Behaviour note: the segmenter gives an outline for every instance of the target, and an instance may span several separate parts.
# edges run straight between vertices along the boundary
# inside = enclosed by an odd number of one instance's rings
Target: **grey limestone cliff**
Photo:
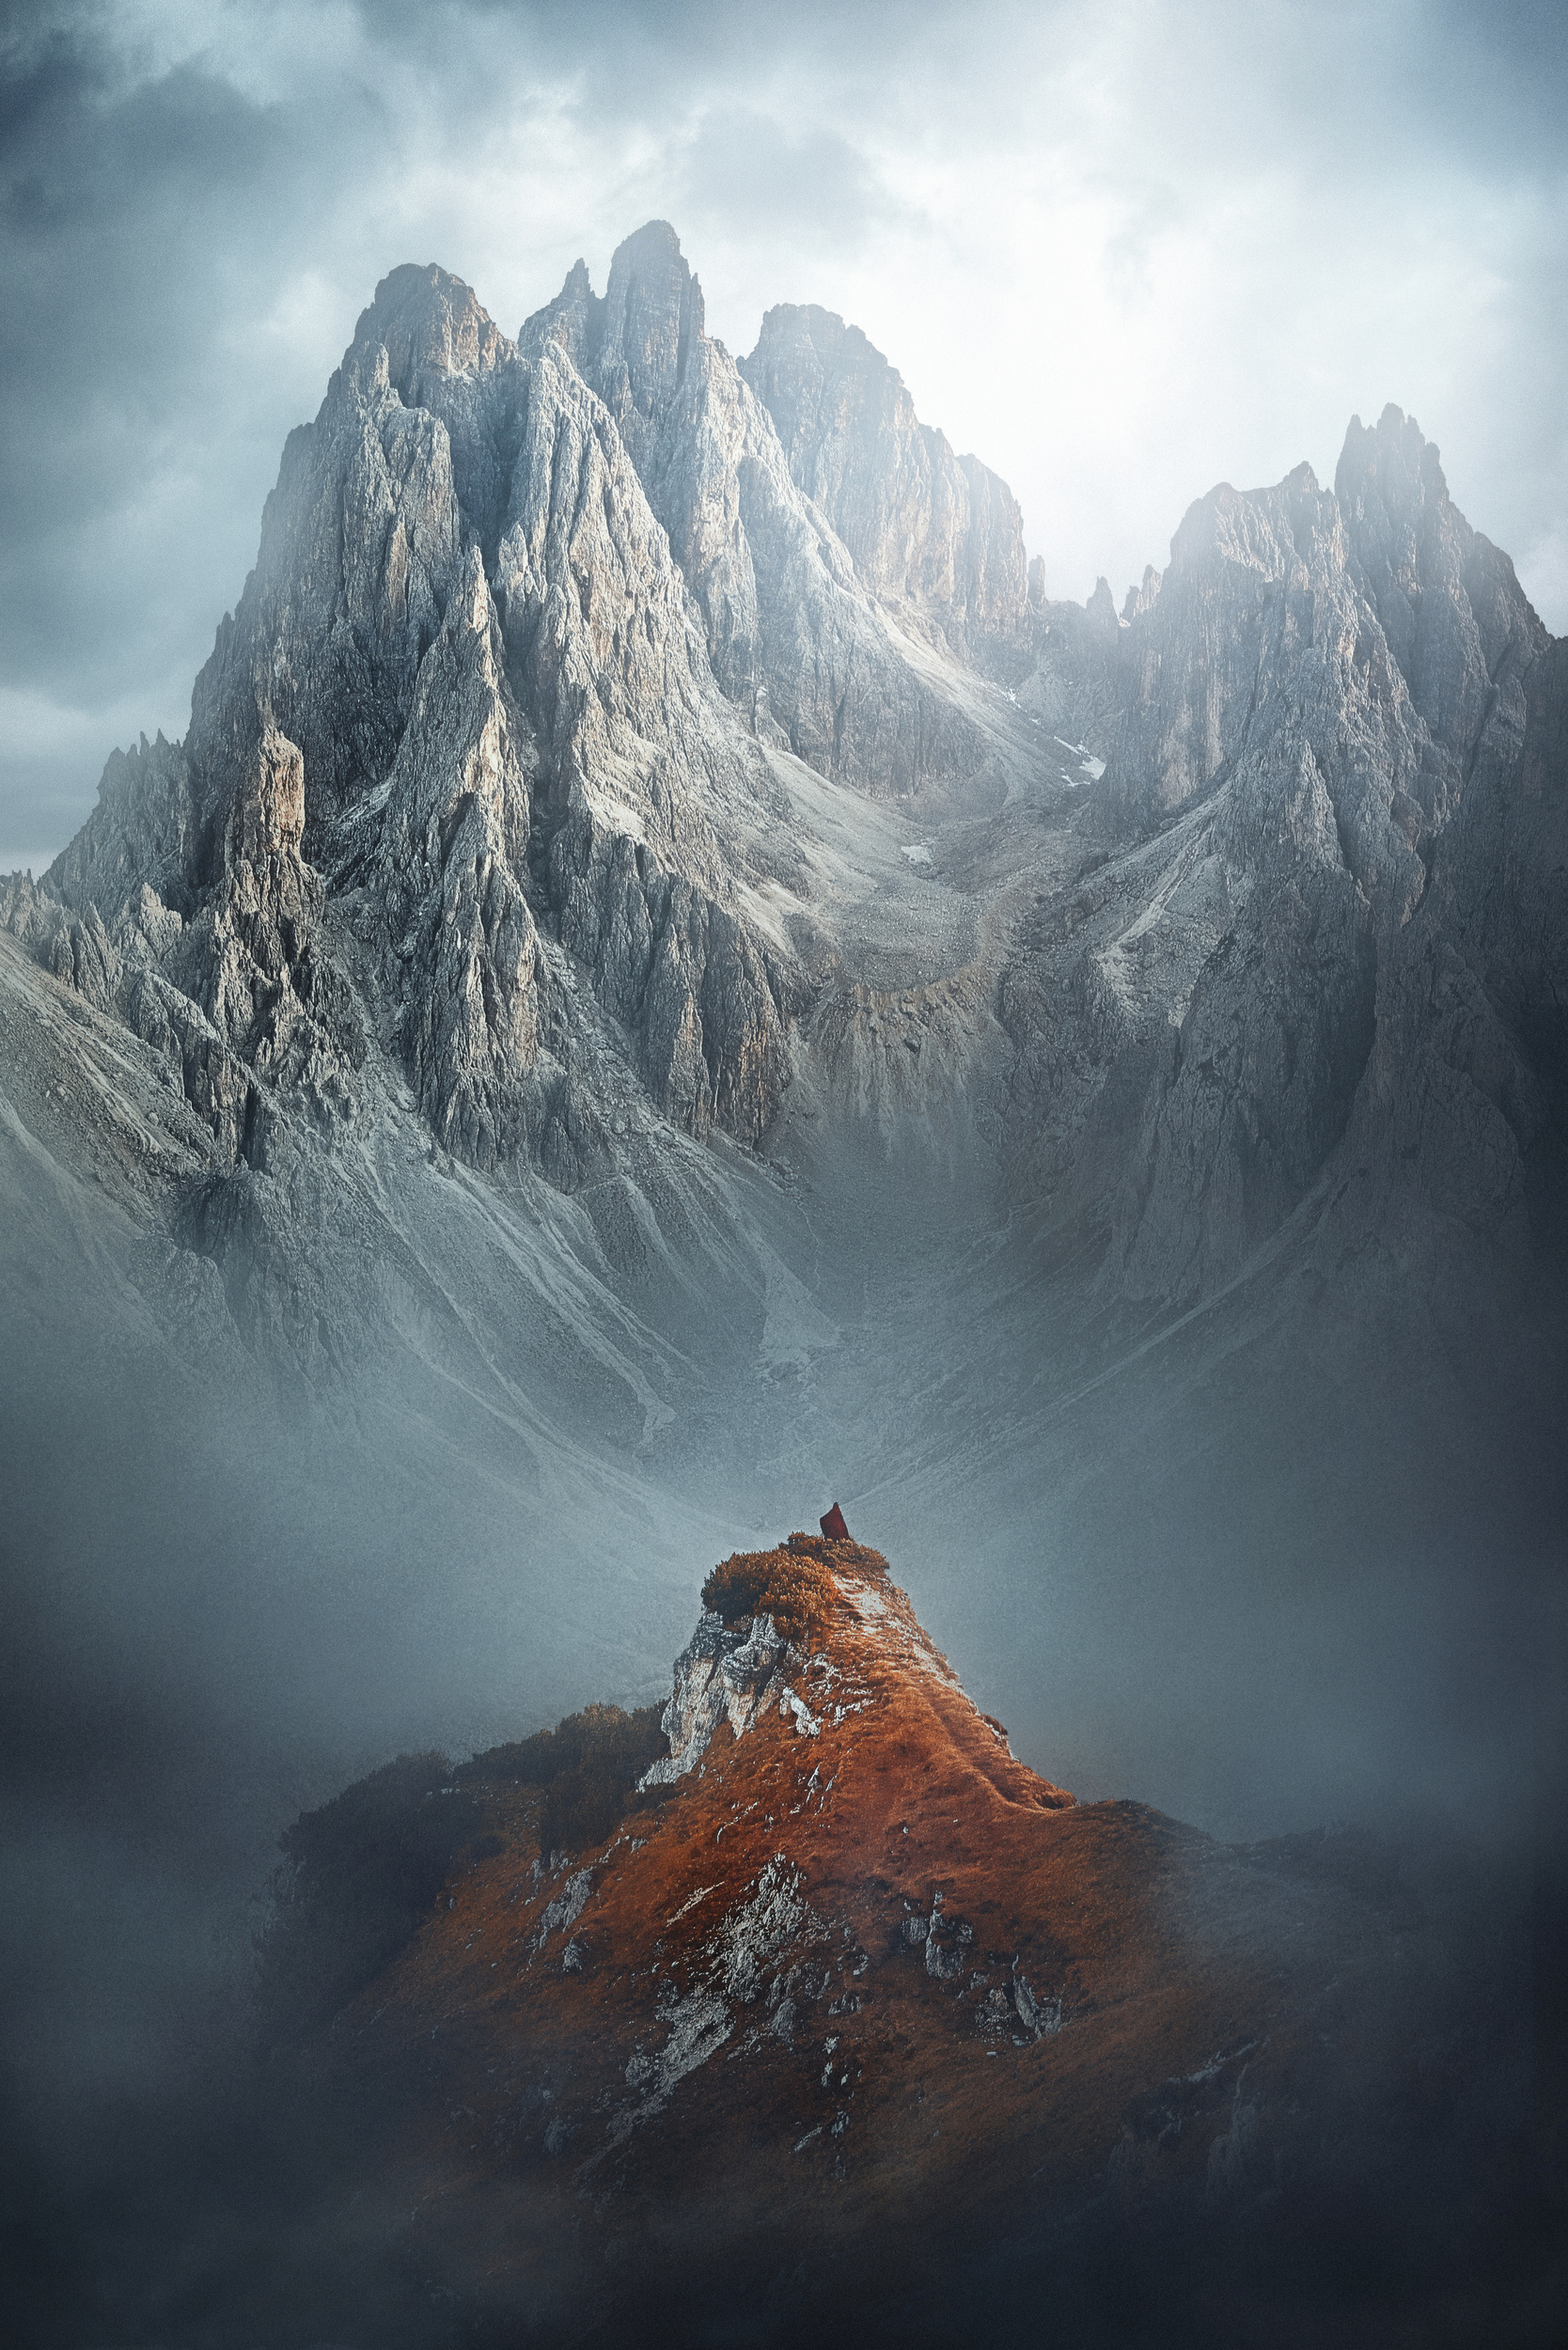
[[[570,274],[559,296],[525,324],[524,349],[557,348],[603,398],[703,617],[713,674],[765,740],[776,737],[819,772],[866,790],[902,791],[978,768],[985,752],[980,733],[911,661],[864,585],[829,515],[801,493],[769,411],[724,347],[705,335],[702,296],[667,223],[651,223],[617,248],[604,298],[594,297],[581,264]]]
[[[816,306],[783,305],[765,314],[759,343],[740,370],[774,420],[792,479],[832,525],[875,594],[930,615],[959,645],[977,650],[987,634],[1015,634],[1027,619],[1027,595],[1022,516],[1007,484],[972,456],[958,457],[942,432],[920,423],[902,377],[859,330]]]
[[[431,266],[396,269],[376,290],[313,423],[290,435],[252,572],[194,688],[190,731],[111,758],[93,815],[41,885],[8,884],[3,922],[55,981],[130,1033],[197,1119],[211,1166],[276,1180],[196,1215],[201,1230],[247,1230],[332,1188],[314,1151],[368,1134],[402,1094],[436,1148],[483,1174],[585,1191],[628,1237],[661,1183],[643,1141],[656,1131],[768,1144],[795,1079],[803,1117],[880,1135],[984,1133],[995,1182],[1042,1226],[1087,1234],[1099,1293],[1171,1307],[1215,1293],[1285,1241],[1330,1264],[1353,1248],[1435,1292],[1444,1264],[1522,1266],[1550,1229],[1565,1153],[1567,670],[1502,556],[1453,509],[1435,450],[1396,408],[1349,431],[1332,492],[1304,466],[1264,491],[1212,490],[1119,610],[1105,580],[1082,606],[1051,600],[1006,486],[918,421],[902,381],[859,332],[814,307],[776,307],[742,367],[706,332],[701,290],[666,223],[624,241],[599,296],[581,264],[512,341],[463,282]]]
[[[753,939],[735,900],[767,785],[760,757],[715,688],[680,572],[604,405],[553,350],[524,360],[461,283],[435,270],[403,269],[378,290],[314,424],[291,435],[265,516],[259,563],[196,686],[189,736],[110,762],[97,812],[51,879],[63,904],[113,925],[132,893],[148,888],[183,919],[161,977],[196,1006],[241,1063],[329,1115],[344,1110],[367,1026],[390,1019],[418,1103],[446,1144],[481,1167],[545,1147],[562,1181],[587,1162],[567,1144],[582,1116],[562,1118],[582,1025],[540,945],[541,926],[584,968],[657,1104],[698,1134],[715,1118],[750,1141],[766,1128],[783,1079],[780,968]],[[348,908],[372,964],[343,955],[327,899]]]
[[[1112,654],[1120,705],[1086,822],[1105,842],[1069,906],[1069,931],[1028,949],[1009,978],[1011,1014],[1024,1052],[1023,1122],[1063,1192],[1107,1217],[1117,1278],[1139,1294],[1168,1296],[1213,1289],[1311,1195],[1413,1265],[1518,1228],[1530,1162],[1560,1095],[1560,1038],[1553,1021],[1521,1022],[1519,1003],[1550,1001],[1546,956],[1517,974],[1518,938],[1561,936],[1561,819],[1546,792],[1527,793],[1524,752],[1533,699],[1546,728],[1548,639],[1502,558],[1451,508],[1435,449],[1392,408],[1371,433],[1353,422],[1333,494],[1302,467],[1273,490],[1240,494],[1224,484],[1190,509],[1155,595],[1137,598]],[[1534,854],[1508,854],[1527,804]],[[1114,1165],[1104,1120],[1116,1120]]]

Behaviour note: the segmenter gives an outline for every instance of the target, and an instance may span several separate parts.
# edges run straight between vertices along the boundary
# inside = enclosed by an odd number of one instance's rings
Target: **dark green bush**
[[[480,1792],[485,1784],[522,1782],[544,1789],[539,1847],[579,1853],[603,1841],[630,1806],[636,1779],[666,1747],[655,1705],[628,1714],[616,1706],[591,1705],[551,1730],[491,1750],[454,1769],[439,1751],[401,1756],[293,1823],[279,1841],[285,1857],[272,1879],[273,1917],[259,1944],[258,2013],[263,2044],[271,2046],[308,2030],[339,2010],[411,1940],[462,1858],[486,1860],[505,1851],[503,1839],[485,1825]]]
[[[459,1769],[459,1782],[512,1780],[537,1785],[547,1791],[539,1828],[541,1855],[556,1850],[578,1853],[603,1841],[625,1812],[637,1778],[668,1748],[659,1725],[662,1708],[654,1704],[628,1714],[614,1705],[593,1704],[564,1720],[554,1730],[488,1750]]]
[[[400,1757],[318,1809],[302,1814],[280,1839],[284,1860],[273,1878],[274,1916],[260,1944],[259,2008],[264,2040],[307,2029],[337,2011],[405,1945],[429,1912],[461,1851],[480,1828],[480,1810],[471,1794],[454,1787],[447,1758],[434,1751]]]

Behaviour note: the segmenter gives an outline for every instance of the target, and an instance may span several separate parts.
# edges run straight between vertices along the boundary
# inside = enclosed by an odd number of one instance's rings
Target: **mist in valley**
[[[727,1284],[704,1259],[630,1271],[612,1364],[553,1335],[528,1424],[481,1410],[421,1355],[350,1363],[330,1397],[296,1393],[234,1355],[191,1371],[140,1315],[102,1204],[71,1199],[71,1228],[8,1252],[4,1412],[9,1457],[30,1465],[7,1501],[7,2004],[16,2250],[28,2292],[78,2339],[226,2340],[248,2321],[272,2340],[322,2340],[376,2308],[396,2339],[447,2338],[387,2248],[355,2232],[356,2153],[302,2140],[252,2075],[250,1998],[283,1826],[394,1755],[439,1747],[455,1761],[597,1700],[662,1702],[708,1566],[732,1549],[763,1546],[839,1499],[857,1536],[882,1548],[976,1702],[1007,1721],[1015,1753],[1086,1800],[1130,1795],[1236,1841],[1330,1825],[1373,1830],[1426,1901],[1459,1917],[1488,1998],[1528,2022],[1536,1880],[1560,1799],[1561,1614],[1560,1363],[1549,1313],[1445,1352],[1363,1339],[1243,1295],[1168,1330],[1110,1328],[1074,1263],[1050,1269],[1025,1216],[1003,1209],[980,1150],[861,1134],[826,1170],[821,1146],[764,1167],[721,1156],[730,1229],[752,1256]],[[491,1320],[539,1348],[541,1302],[520,1279]]]

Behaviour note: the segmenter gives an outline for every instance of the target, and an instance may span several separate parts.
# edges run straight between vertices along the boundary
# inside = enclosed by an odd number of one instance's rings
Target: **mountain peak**
[[[885,1557],[847,1536],[834,1539],[796,1532],[773,1551],[736,1554],[713,1572],[703,1589],[704,1610],[693,1638],[675,1664],[674,1689],[662,1721],[671,1752],[650,1768],[645,1785],[673,1784],[699,1767],[722,1724],[739,1740],[775,1712],[793,1734],[815,1739],[874,1703],[896,1710],[922,1769],[942,1750],[1014,1800],[1043,1809],[1070,1808],[1075,1799],[1014,1762],[1002,1729],[975,1707],[891,1577]]]
[[[679,235],[671,223],[662,218],[652,218],[627,235],[617,247],[612,257],[611,280],[613,285],[619,271],[638,269],[656,263],[664,263],[689,276],[689,267],[684,260]]]
[[[506,353],[508,340],[464,281],[432,263],[400,265],[379,282],[372,301],[355,324],[355,344],[381,343],[387,351],[389,380],[407,400],[416,398],[419,377],[427,370],[449,376],[487,371]]]
[[[1107,579],[1102,574],[1097,578],[1094,590],[1087,602],[1086,610],[1091,622],[1108,634],[1114,635],[1120,625],[1114,597]]]
[[[1352,416],[1336,471],[1335,493],[1349,516],[1377,502],[1391,515],[1412,518],[1423,506],[1446,501],[1449,494],[1437,446],[1424,437],[1416,419],[1391,402],[1386,405],[1374,428],[1364,427],[1358,415]]]
[[[832,525],[875,594],[892,601],[931,606],[962,635],[966,626],[1007,633],[1021,624],[1028,601],[1021,517],[1008,486],[974,458],[958,458],[941,430],[921,424],[903,377],[860,329],[818,305],[781,304],[765,312],[757,346],[738,369],[772,419],[792,479]]]
[[[705,308],[699,282],[682,255],[679,237],[668,222],[654,219],[624,240],[613,255],[605,298],[603,348],[606,362],[620,361],[625,368],[632,403],[646,415],[670,399],[683,379],[691,352],[705,334]]]
[[[559,348],[574,368],[585,375],[596,361],[603,339],[604,298],[594,293],[586,259],[579,257],[568,273],[558,295],[526,318],[518,335],[521,348],[531,352],[549,342]]]
[[[1424,437],[1416,420],[1389,402],[1371,431],[1353,416],[1336,472],[1335,490],[1357,579],[1436,747],[1444,775],[1433,813],[1442,821],[1457,805],[1498,691],[1509,741],[1515,740],[1525,722],[1524,703],[1513,698],[1550,639],[1522,593],[1510,560],[1472,527],[1450,498],[1437,446]]]
[[[526,2277],[530,2295],[587,2278],[604,2330],[693,2295],[689,2211],[703,2213],[702,2308],[813,2247],[815,2298],[842,2315],[846,2296],[946,2293],[977,2242],[1104,2195],[1107,2173],[1122,2203],[1248,2192],[1385,2103],[1386,2080],[1336,2071],[1335,2036],[1383,1996],[1401,1917],[1358,1847],[1336,1860],[1309,1837],[1274,1848],[1230,1849],[1135,1802],[1076,1803],[1012,1758],[1002,1725],[976,1709],[873,1549],[802,1534],[715,1568],[663,1720],[674,1751],[629,1789],[624,1774],[647,1751],[648,1720],[602,1707],[451,1771],[441,1757],[407,1758],[298,1824],[284,1841],[297,1867],[268,1961],[267,2000],[303,2095],[368,2116],[400,2213],[417,2202],[424,2274],[460,2255],[472,2270]],[[402,1920],[366,1967],[368,1907],[383,1872]],[[411,1909],[410,1862],[426,1873]]]
[[[526,319],[518,337],[525,352],[554,342],[582,374],[593,374],[597,385],[619,417],[633,410],[645,418],[661,413],[683,380],[693,348],[705,334],[705,309],[700,284],[682,256],[678,234],[668,222],[655,219],[625,238],[614,252],[605,295],[595,295],[586,261],[579,258],[569,272],[558,295]]]
[[[819,395],[823,385],[844,376],[853,380],[856,400],[870,400],[892,410],[906,406],[913,420],[913,404],[900,372],[856,324],[847,324],[839,314],[815,304],[772,306],[763,316],[758,344],[743,368],[773,411],[787,452],[796,437],[780,418],[788,412],[788,392],[792,384],[797,398],[808,385]],[[760,392],[762,380],[777,387],[771,397]]]
[[[764,313],[757,346],[740,368],[772,416],[794,478],[828,511],[833,511],[838,478],[845,468],[844,446],[848,436],[890,435],[914,439],[919,431],[913,401],[900,373],[856,325],[847,325],[839,315],[816,305],[779,304]]]

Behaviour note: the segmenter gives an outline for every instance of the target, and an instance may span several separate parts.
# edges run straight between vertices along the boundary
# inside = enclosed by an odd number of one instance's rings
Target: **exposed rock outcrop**
[[[528,764],[531,743],[506,685],[503,634],[476,546],[419,677],[411,717],[384,788],[384,808],[362,816],[359,829],[375,839],[364,852],[366,872],[376,884],[385,926],[387,991],[401,1003],[400,1039],[419,1106],[447,1148],[475,1166],[494,1167],[525,1146],[538,1129],[541,953],[525,889],[531,809]]]
[[[816,306],[781,305],[766,312],[758,346],[739,369],[772,417],[795,484],[828,519],[875,595],[910,603],[936,619],[960,645],[1020,629],[1027,602],[1022,516],[1006,484],[972,457],[957,457],[942,431],[920,424],[902,379],[859,330]]]
[[[1488,938],[1516,933],[1515,896],[1534,894],[1538,939],[1568,920],[1549,846],[1509,870],[1502,842],[1520,794],[1531,678],[1548,641],[1506,563],[1451,508],[1435,453],[1396,409],[1371,434],[1353,422],[1333,494],[1302,467],[1271,492],[1215,491],[1185,517],[1156,594],[1136,599],[1110,658],[1121,703],[1090,814],[1118,845],[1073,902],[1079,937],[1027,953],[1007,981],[1008,1012],[1023,1047],[1026,1111],[1064,1198],[1105,1194],[1106,1119],[1133,1139],[1107,1194],[1114,1279],[1143,1297],[1192,1294],[1229,1277],[1318,1184],[1342,1167],[1340,1211],[1408,1262],[1442,1250],[1461,1197],[1490,1246],[1517,1244],[1527,1160],[1545,1127],[1540,1052],[1487,993]],[[1354,1167],[1373,1170],[1372,1183],[1341,1187]]]
[[[557,299],[527,321],[520,337],[525,352],[553,346],[569,356],[605,402],[704,619],[713,672],[765,741],[778,737],[819,772],[870,791],[909,791],[923,782],[971,773],[984,759],[983,738],[911,663],[857,581],[854,560],[828,520],[797,487],[771,415],[723,346],[706,337],[701,294],[667,223],[653,222],[618,247],[602,304],[592,296],[579,263]]]
[[[671,1784],[698,1766],[720,1722],[727,1722],[733,1737],[744,1736],[779,1694],[781,1662],[787,1658],[787,1644],[765,1615],[753,1619],[744,1630],[727,1628],[717,1615],[705,1610],[691,1641],[675,1663],[673,1691],[661,1722],[670,1751],[652,1764],[640,1783],[644,1787]]]
[[[552,984],[539,943],[541,924],[586,969],[604,1009],[630,1033],[632,1061],[662,1109],[698,1135],[715,1120],[751,1143],[767,1129],[785,1079],[785,964],[752,937],[735,898],[756,825],[759,760],[715,689],[681,572],[604,407],[554,349],[525,361],[459,279],[407,267],[379,288],[314,424],[292,435],[264,518],[259,562],[196,687],[190,737],[111,760],[96,814],[50,877],[63,901],[111,925],[136,888],[161,889],[187,918],[168,976],[258,1080],[335,1118],[352,1114],[352,1079],[376,1021],[323,918],[327,892],[355,891],[416,1099],[445,1145],[482,1167],[530,1154],[570,1184],[602,1150],[591,1116],[561,1116],[584,1046],[571,992]],[[110,984],[59,929],[74,983],[106,1000]]]
[[[679,1130],[763,1145],[804,1055],[865,1112],[864,1066],[881,1068],[881,992],[942,979],[964,1010],[942,1052],[872,1088],[885,1111],[964,1085],[995,1009],[1013,1047],[1002,1157],[1046,1214],[1092,1231],[1103,1290],[1173,1304],[1215,1292],[1316,1198],[1399,1265],[1522,1261],[1549,1224],[1564,1127],[1561,664],[1508,563],[1451,506],[1435,451],[1398,409],[1349,432],[1332,493],[1302,466],[1272,490],[1210,492],[1119,612],[1104,578],[1083,606],[1048,599],[1006,487],[918,422],[902,380],[858,332],[814,307],[775,308],[743,368],[706,332],[701,290],[667,224],[652,222],[619,247],[602,297],[580,263],[513,343],[463,282],[431,266],[397,269],[378,288],[313,424],[290,436],[252,575],[196,685],[189,736],[111,759],[93,817],[35,893],[13,891],[7,920],[56,979],[156,1046],[229,1160],[260,1165],[289,1117],[329,1140],[367,1114],[384,1044],[440,1146],[483,1171],[537,1169],[567,1190],[616,1172],[634,1093]],[[928,791],[934,830],[887,842],[856,800]]]
[[[108,919],[143,885],[152,888],[169,906],[180,909],[193,903],[196,871],[202,860],[199,808],[183,746],[167,743],[161,732],[152,745],[144,734],[129,752],[112,752],[100,783],[98,804],[78,834],[49,870],[50,888],[68,905],[80,911],[92,904]]]
[[[182,1095],[212,1139],[211,1164],[228,1168],[242,1156],[258,1092],[253,1075],[200,1005],[168,975],[177,967],[185,926],[145,883],[127,898],[109,931],[90,898],[79,914],[50,892],[14,875],[0,885],[0,923],[56,979],[87,1003],[118,1019],[158,1058],[164,1080]]]

